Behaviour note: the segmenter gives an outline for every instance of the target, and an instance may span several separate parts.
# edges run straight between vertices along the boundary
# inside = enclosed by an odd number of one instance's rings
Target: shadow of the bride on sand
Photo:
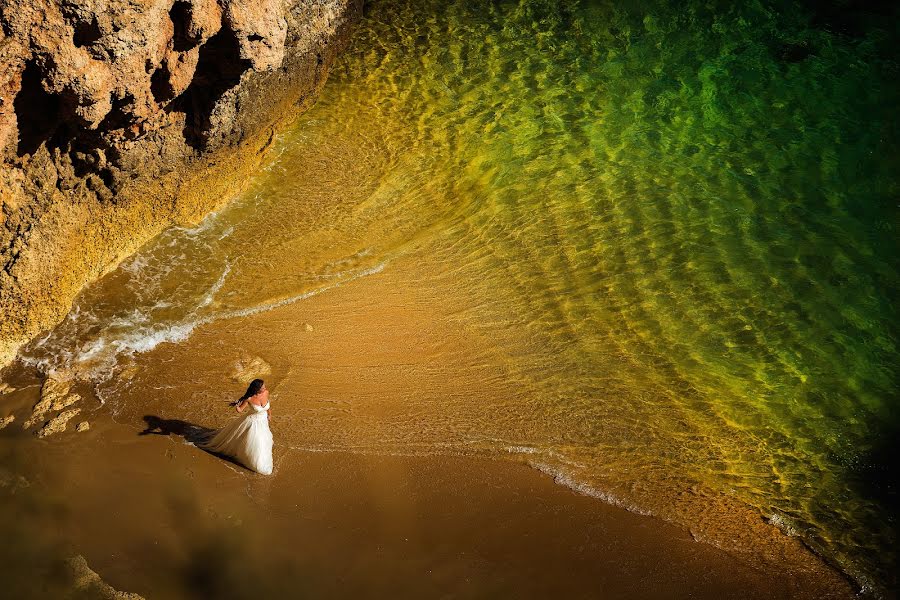
[[[209,438],[216,430],[187,422],[179,419],[164,419],[160,417],[146,414],[143,418],[147,428],[137,434],[141,436],[148,435],[178,436],[184,438],[185,441],[196,444]]]
[[[183,438],[185,442],[191,443],[201,450],[237,466],[246,469],[238,460],[231,456],[212,451],[203,447],[202,442],[209,440],[218,430],[198,425],[177,419],[165,419],[152,415],[146,415],[142,418],[146,424],[146,428],[138,433],[139,436],[153,435],[168,436],[175,436]]]

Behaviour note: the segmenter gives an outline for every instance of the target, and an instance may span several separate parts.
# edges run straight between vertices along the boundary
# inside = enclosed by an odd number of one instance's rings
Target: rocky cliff
[[[18,346],[62,319],[81,287],[105,273],[150,238],[172,223],[193,223],[238,191],[277,129],[311,104],[361,8],[361,0],[0,0],[0,258],[0,366],[9,362]]]

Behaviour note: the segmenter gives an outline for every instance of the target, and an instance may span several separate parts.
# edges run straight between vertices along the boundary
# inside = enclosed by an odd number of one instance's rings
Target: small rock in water
[[[37,434],[39,438],[43,438],[53,434],[65,431],[68,421],[80,412],[81,408],[76,408],[64,411],[45,424],[45,425]]]
[[[139,369],[137,365],[129,365],[123,369],[119,374],[119,378],[125,380],[131,380],[137,373]]]
[[[81,421],[76,427],[76,432],[82,432],[87,431],[90,429],[90,425],[88,421]]]
[[[7,426],[15,420],[15,416],[13,415],[9,415],[0,419],[0,430],[4,429]]]
[[[242,355],[240,359],[236,362],[231,374],[232,380],[243,384],[247,384],[254,379],[271,373],[271,366],[259,356]]]
[[[1,395],[13,392],[17,389],[7,383],[3,382],[0,382],[0,395]]]
[[[312,325],[308,323],[303,323],[302,327],[304,331],[308,332],[312,332],[314,329]]]

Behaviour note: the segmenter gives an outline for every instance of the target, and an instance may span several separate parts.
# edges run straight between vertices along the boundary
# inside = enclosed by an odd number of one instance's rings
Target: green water
[[[320,101],[285,137],[247,195],[196,230],[173,230],[84,295],[70,320],[27,352],[90,363],[111,346],[128,355],[184,339],[197,325],[254,314],[282,301],[412,259],[425,266],[421,286],[446,292],[453,320],[496,341],[497,355],[477,360],[502,364],[504,375],[485,379],[497,403],[476,406],[456,398],[409,408],[409,424],[397,418],[381,449],[472,447],[522,454],[572,487],[689,526],[697,537],[727,546],[734,533],[704,512],[720,497],[736,499],[801,539],[875,591],[895,586],[897,480],[890,467],[897,445],[897,331],[893,299],[897,296],[898,84],[896,15],[810,11],[796,4],[523,2],[372,2],[350,48],[336,66]],[[422,427],[423,413],[441,427]]]
[[[403,140],[388,146],[420,176],[395,183],[395,199],[421,214],[423,204],[446,235],[459,238],[447,260],[480,261],[481,269],[496,274],[475,297],[515,295],[485,303],[502,317],[511,303],[565,369],[535,374],[558,403],[570,452],[598,453],[636,477],[654,476],[676,464],[688,477],[730,492],[791,527],[858,577],[884,578],[894,560],[896,479],[888,473],[897,433],[896,343],[898,150],[897,143],[898,70],[891,48],[897,41],[897,18],[857,18],[844,29],[800,6],[759,4],[522,2],[516,3],[374,3],[353,47],[337,70],[319,109],[340,115],[361,111]]]

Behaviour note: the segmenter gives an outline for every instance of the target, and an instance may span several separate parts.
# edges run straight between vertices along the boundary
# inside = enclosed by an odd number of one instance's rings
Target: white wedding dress
[[[270,475],[273,470],[272,450],[273,446],[273,438],[268,422],[268,411],[270,406],[268,402],[262,407],[248,402],[250,409],[248,413],[233,421],[221,429],[211,433],[207,441],[202,441],[197,445],[209,451],[230,456],[249,468],[264,475]]]

